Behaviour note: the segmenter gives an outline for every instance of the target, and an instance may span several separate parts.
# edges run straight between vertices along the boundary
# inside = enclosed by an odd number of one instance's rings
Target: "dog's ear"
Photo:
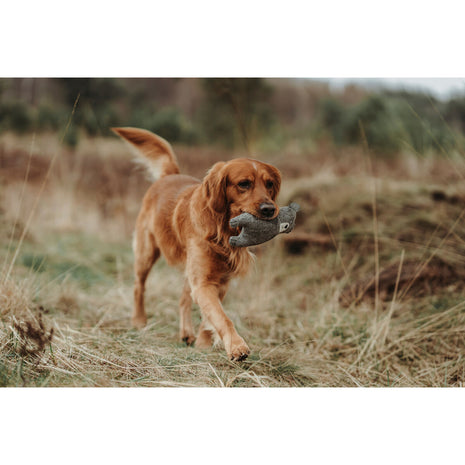
[[[281,175],[279,170],[273,166],[271,165],[267,165],[270,174],[273,180],[272,200],[275,201],[279,193],[281,185]]]
[[[207,200],[208,206],[214,211],[218,213],[222,213],[226,212],[227,204],[226,187],[227,189],[227,173],[224,168],[226,164],[225,162],[218,162],[209,170],[203,181],[203,190],[204,196]]]

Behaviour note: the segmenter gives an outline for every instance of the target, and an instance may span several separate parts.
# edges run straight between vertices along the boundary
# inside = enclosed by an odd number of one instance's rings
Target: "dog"
[[[274,219],[279,214],[279,208],[275,202],[281,186],[281,174],[275,166],[252,159],[242,158],[214,164],[202,181],[187,175],[180,174],[177,158],[170,144],[161,137],[142,128],[111,128],[118,135],[131,144],[142,157],[155,180],[144,197],[136,223],[133,246],[135,256],[134,271],[135,275],[133,325],[138,328],[145,327],[147,320],[144,304],[144,293],[146,279],[153,265],[162,254],[169,265],[181,266],[185,273],[185,281],[180,301],[180,337],[188,345],[195,343],[196,348],[209,348],[217,334],[222,341],[228,357],[234,361],[245,360],[250,353],[250,349],[225,313],[222,304],[230,279],[246,274],[254,257],[246,248],[232,247],[229,243],[229,238],[238,233],[238,229],[232,229],[229,224],[230,219],[245,212],[266,220]],[[191,317],[191,309],[193,300],[200,308],[202,319],[196,338]]]

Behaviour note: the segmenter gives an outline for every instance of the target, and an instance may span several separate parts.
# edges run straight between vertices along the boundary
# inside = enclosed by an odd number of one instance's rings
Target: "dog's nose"
[[[261,215],[265,218],[271,218],[275,213],[276,209],[274,205],[269,203],[262,203],[259,208],[260,210]]]

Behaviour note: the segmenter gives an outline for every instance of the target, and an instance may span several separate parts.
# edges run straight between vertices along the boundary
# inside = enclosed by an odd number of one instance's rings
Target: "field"
[[[292,199],[301,205],[296,230],[287,237],[281,236],[255,250],[256,263],[248,277],[233,283],[225,301],[225,309],[252,350],[250,357],[242,363],[229,362],[221,346],[207,352],[183,345],[178,336],[178,302],[183,281],[182,274],[160,260],[152,271],[147,288],[148,327],[140,331],[131,328],[129,320],[132,306],[132,230],[142,197],[149,183],[142,168],[135,165],[126,146],[115,138],[84,138],[75,149],[66,148],[55,133],[19,136],[5,131],[0,136],[0,386],[177,386],[216,387],[463,386],[465,379],[465,304],[464,297],[465,215],[464,160],[459,154],[420,156],[414,154],[377,158],[366,148],[334,148],[323,143],[313,148],[290,146],[284,153],[276,151],[257,153],[256,157],[280,167],[284,180],[279,205],[287,205]],[[214,161],[246,155],[240,151],[175,145],[183,172],[201,177]],[[198,307],[193,311],[196,326],[200,320]]]

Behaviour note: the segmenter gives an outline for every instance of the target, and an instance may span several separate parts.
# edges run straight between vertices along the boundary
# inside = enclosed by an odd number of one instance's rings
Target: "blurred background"
[[[331,170],[339,176],[359,173],[370,159],[372,174],[410,179],[421,176],[428,183],[434,173],[435,180],[446,183],[458,176],[465,142],[465,84],[459,79],[364,79],[177,78],[135,79],[112,78],[12,78],[0,80],[0,177],[4,184],[21,183],[27,178],[26,195],[36,196],[30,185],[41,181],[50,168],[55,189],[48,188],[49,199],[35,217],[60,227],[78,227],[77,212],[86,206],[84,214],[90,215],[90,205],[99,212],[85,222],[93,232],[102,229],[97,218],[120,220],[115,232],[117,238],[130,236],[138,204],[132,200],[141,198],[149,184],[143,172],[134,165],[126,146],[109,130],[113,126],[134,126],[148,129],[160,135],[173,144],[180,160],[182,171],[200,178],[215,161],[250,155],[278,165],[285,179],[313,176],[324,170]],[[0,195],[4,210],[19,211],[14,188]],[[59,192],[54,200],[52,192]],[[72,207],[73,199],[79,204]]]
[[[64,137],[68,147],[76,147],[84,137],[110,136],[109,127],[116,125],[144,127],[161,135],[173,143],[193,145],[218,145],[230,149],[235,148],[285,150],[298,143],[300,149],[313,149],[323,141],[338,147],[361,144],[360,123],[364,128],[365,136],[370,147],[381,155],[390,155],[403,151],[412,151],[422,154],[439,151],[450,146],[463,133],[465,122],[465,82],[458,79],[338,79],[317,80],[311,79],[168,79],[122,79],[112,78],[42,79],[0,79],[0,130],[23,134],[29,132],[43,133],[63,130],[74,103],[78,99],[72,123]]]

